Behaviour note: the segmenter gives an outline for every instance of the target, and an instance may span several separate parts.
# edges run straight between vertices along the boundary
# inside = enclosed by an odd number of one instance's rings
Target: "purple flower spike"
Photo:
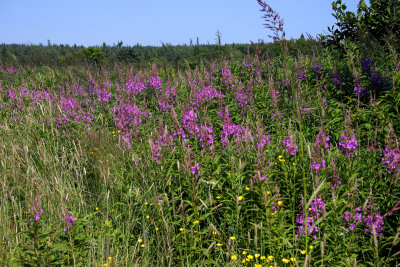
[[[356,225],[354,224],[350,224],[349,227],[350,230],[354,231],[356,227]]]
[[[34,216],[35,221],[39,221],[40,219],[40,215],[36,213]]]

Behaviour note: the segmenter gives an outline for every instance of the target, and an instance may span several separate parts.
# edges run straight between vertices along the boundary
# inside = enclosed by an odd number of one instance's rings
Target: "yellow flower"
[[[266,194],[269,195],[272,193],[269,191],[267,191]]]
[[[111,261],[112,259],[111,255],[109,258],[108,256],[108,260]]]
[[[182,232],[184,231],[184,228],[180,228],[179,231]]]
[[[199,224],[199,221],[197,220],[193,222],[193,225],[195,225]]]
[[[98,209],[100,208],[96,207],[96,211],[100,210]]]
[[[138,238],[138,242],[141,243],[144,241],[140,238],[139,240]]]
[[[266,152],[269,152],[269,150],[266,150]]]
[[[243,251],[242,254],[245,255],[247,254],[247,251]]]
[[[104,262],[103,267],[108,267],[108,265],[109,264],[105,263]]]
[[[145,246],[146,245],[142,244],[141,247],[144,248]]]
[[[217,235],[217,232],[216,231],[212,231],[212,235]]]
[[[148,205],[148,202],[144,202],[144,205]]]
[[[279,155],[278,158],[278,159],[282,159],[283,157],[283,155]]]
[[[154,229],[157,231],[159,231],[159,228],[157,227]]]
[[[236,239],[235,236],[231,236],[230,239],[231,240],[235,240]]]
[[[198,231],[196,230],[194,230],[195,235]]]
[[[246,259],[244,259],[243,258],[242,263],[245,263],[246,261]]]
[[[262,260],[266,260],[266,257],[265,256],[261,256],[260,259]]]
[[[274,215],[278,214],[277,213],[277,211],[275,211],[271,214]]]
[[[313,245],[310,245],[309,248],[311,250],[314,248]]]
[[[222,196],[217,196],[216,199],[218,199],[218,200],[222,198]]]
[[[285,162],[285,159],[279,159],[280,162]]]
[[[119,130],[116,132],[120,133],[122,131]]]
[[[236,255],[232,255],[231,258],[231,260],[237,260],[237,256]]]
[[[251,189],[248,187],[246,187],[245,190],[248,191]]]
[[[243,196],[239,196],[238,199],[240,201],[241,201],[245,198]]]
[[[219,243],[217,243],[216,246],[219,247],[223,246],[223,244]]]
[[[302,250],[301,253],[301,254],[305,255],[303,254],[306,254],[306,250]]]
[[[282,258],[282,262],[286,263],[286,264],[290,262],[290,260],[284,258],[283,260]]]
[[[260,254],[256,254],[254,255],[255,257],[256,258],[260,257]]]
[[[296,258],[292,257],[289,259],[293,262],[296,262]]]
[[[262,265],[260,264],[255,264],[254,267],[262,267]]]
[[[254,258],[254,256],[253,255],[249,255],[246,257],[250,260],[253,260]]]
[[[295,166],[296,165],[293,161],[293,166]]]
[[[274,256],[270,255],[272,256],[268,256],[268,260],[271,261],[274,259]]]
[[[278,201],[278,205],[281,206],[283,205],[283,201]]]
[[[149,219],[151,217],[148,215],[147,214],[146,219]]]

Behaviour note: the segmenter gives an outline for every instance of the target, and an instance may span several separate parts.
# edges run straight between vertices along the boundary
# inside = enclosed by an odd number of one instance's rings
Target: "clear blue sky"
[[[195,42],[198,36],[200,43],[215,43],[215,34],[218,29],[222,33],[222,43],[246,43],[263,39],[268,42],[272,40],[267,37],[267,30],[263,26],[264,21],[261,17],[260,7],[256,0],[111,0],[0,0],[0,43],[47,44],[47,39],[56,44],[100,45],[104,42],[109,45],[115,44],[122,39],[124,45],[134,45],[138,43],[145,45],[161,45],[161,42],[173,44],[189,44],[190,38]],[[303,33],[309,33],[314,36],[320,33],[327,32],[327,26],[333,25],[335,20],[331,14],[331,0],[267,0],[266,2],[285,19],[286,38],[298,38]],[[347,0],[346,3],[351,11],[355,11],[359,0]]]

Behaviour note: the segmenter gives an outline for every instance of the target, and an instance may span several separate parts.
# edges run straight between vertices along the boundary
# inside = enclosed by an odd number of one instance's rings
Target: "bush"
[[[338,20],[334,27],[328,27],[330,35],[326,36],[326,41],[329,46],[342,48],[343,41],[349,41],[354,42],[359,45],[363,53],[367,53],[372,51],[371,47],[381,48],[385,47],[388,43],[395,48],[399,48],[400,31],[398,30],[400,27],[400,0],[371,0],[369,6],[362,0],[358,3],[357,15],[353,12],[347,11],[347,6],[340,0],[332,2],[333,16]]]

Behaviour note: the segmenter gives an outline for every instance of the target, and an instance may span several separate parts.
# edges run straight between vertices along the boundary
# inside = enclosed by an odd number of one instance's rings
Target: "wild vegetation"
[[[271,28],[278,33],[275,44],[249,44],[243,57],[199,58],[195,66],[178,66],[165,59],[151,57],[136,65],[106,53],[100,48],[81,48],[70,54],[33,57],[12,54],[10,49],[36,50],[37,46],[3,46],[4,56],[0,68],[0,221],[0,265],[7,266],[321,266],[397,266],[400,262],[400,150],[398,137],[400,128],[400,61],[396,44],[391,42],[394,33],[390,32],[381,35],[387,42],[376,44],[373,52],[363,46],[363,38],[334,42],[337,31],[315,43],[315,49],[290,50],[305,40],[287,41],[279,32],[284,26],[280,19],[268,20],[268,16],[280,18],[265,2],[258,0]],[[383,7],[371,0],[370,6],[360,5],[359,14],[378,12]],[[77,55],[86,59],[84,63],[67,60],[68,55]],[[338,18],[338,25],[347,25],[352,14]],[[39,46],[42,51],[56,51],[60,46]],[[97,53],[105,53],[97,58],[91,57]],[[334,10],[341,1],[334,2]]]

